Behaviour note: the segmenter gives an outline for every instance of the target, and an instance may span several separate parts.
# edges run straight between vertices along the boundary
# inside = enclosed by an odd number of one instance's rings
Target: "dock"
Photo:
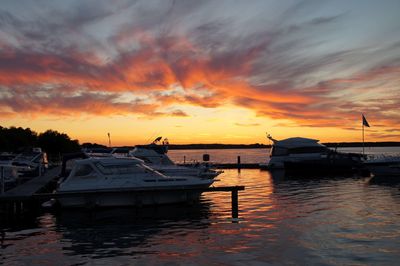
[[[225,163],[223,164],[213,164],[212,166],[213,168],[222,169],[260,169],[260,165],[257,163],[243,163],[239,164],[235,163]]]
[[[61,168],[59,167],[55,167],[50,169],[40,176],[34,177],[26,182],[11,189],[7,191],[0,195],[0,202],[17,200],[22,201],[31,198],[34,194],[38,192],[45,187],[52,181],[56,178],[60,172]]]
[[[32,178],[24,183],[17,186],[1,194],[0,195],[0,215],[7,218],[21,215],[25,210],[31,210],[36,207],[38,202],[36,202],[33,195],[43,190],[52,182],[57,178],[61,168],[59,167],[55,167],[48,170],[42,175]]]
[[[265,163],[242,163],[241,160],[241,156],[237,156],[237,162],[233,163],[224,163],[212,162],[204,161],[201,163],[206,164],[207,164],[211,167],[217,169],[265,169]],[[187,163],[183,162],[185,163],[180,163],[177,165],[190,167],[194,165],[193,163]]]
[[[264,169],[257,163],[240,163],[242,164],[234,163],[213,163],[208,165],[213,169]],[[177,164],[180,166],[184,166],[189,167],[193,166],[193,164],[185,163],[183,164]]]

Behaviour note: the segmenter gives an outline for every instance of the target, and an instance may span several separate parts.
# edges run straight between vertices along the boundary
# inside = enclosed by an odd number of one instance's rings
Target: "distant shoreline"
[[[196,149],[256,149],[269,148],[272,146],[268,144],[261,144],[258,143],[254,144],[180,144],[182,145],[176,144],[169,144],[169,150],[173,150]],[[328,142],[323,144],[329,147],[337,148],[352,147],[362,147],[364,143],[360,142]],[[400,142],[365,142],[364,145],[366,147],[400,147]]]

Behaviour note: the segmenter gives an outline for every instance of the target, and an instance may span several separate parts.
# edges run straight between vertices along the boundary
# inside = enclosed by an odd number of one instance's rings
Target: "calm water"
[[[0,264],[9,265],[289,265],[397,265],[400,260],[400,188],[398,184],[386,185],[369,182],[369,178],[351,177],[292,179],[265,171],[253,170],[226,170],[219,178],[217,185],[246,185],[246,190],[239,193],[240,221],[232,224],[229,193],[206,193],[199,204],[155,207],[151,208],[102,210],[94,212],[72,211],[56,213],[45,213],[17,224],[9,225],[3,230],[5,236],[1,237]],[[235,161],[238,153],[219,151],[213,154],[210,150],[211,157],[225,153],[224,159],[230,157]],[[259,150],[248,152],[241,150],[242,158],[252,158]],[[190,151],[191,155],[201,157],[202,151]],[[180,156],[175,150],[171,157]]]

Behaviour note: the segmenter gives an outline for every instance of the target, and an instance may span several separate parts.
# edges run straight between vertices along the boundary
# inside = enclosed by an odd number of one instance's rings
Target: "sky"
[[[65,133],[81,142],[108,144],[107,132],[111,135],[112,145],[127,145],[144,144],[159,136],[167,137],[173,144],[202,143],[267,143],[266,131],[277,139],[299,136],[314,138],[327,142],[362,140],[361,114],[365,115],[371,127],[365,129],[365,141],[400,141],[400,1],[339,0],[331,1],[318,0],[302,1],[288,0],[236,1],[206,0],[86,1],[2,0],[0,7],[0,125],[4,127],[19,126],[41,132],[50,129]]]

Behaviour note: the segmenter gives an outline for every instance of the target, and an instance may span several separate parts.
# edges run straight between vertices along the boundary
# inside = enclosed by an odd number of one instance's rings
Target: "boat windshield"
[[[289,153],[292,154],[309,153],[323,153],[328,151],[328,148],[327,148],[323,146],[311,146],[309,147],[298,147],[289,149]]]
[[[298,154],[317,153],[325,153],[329,151],[328,147],[320,146],[298,147],[288,149],[283,147],[277,146],[273,146],[271,152],[271,156],[283,156],[291,154]]]
[[[141,173],[145,172],[144,168],[137,164],[131,163],[133,164],[115,164],[103,165],[102,163],[98,162],[94,164],[99,170],[102,174],[107,175],[115,175],[119,174],[120,175],[124,174]]]
[[[272,146],[271,152],[271,156],[283,156],[288,154],[288,149],[282,147],[276,146]]]
[[[87,164],[81,164],[83,165],[79,165],[76,170],[74,176],[77,177],[81,177],[90,175],[94,170],[91,165]]]

